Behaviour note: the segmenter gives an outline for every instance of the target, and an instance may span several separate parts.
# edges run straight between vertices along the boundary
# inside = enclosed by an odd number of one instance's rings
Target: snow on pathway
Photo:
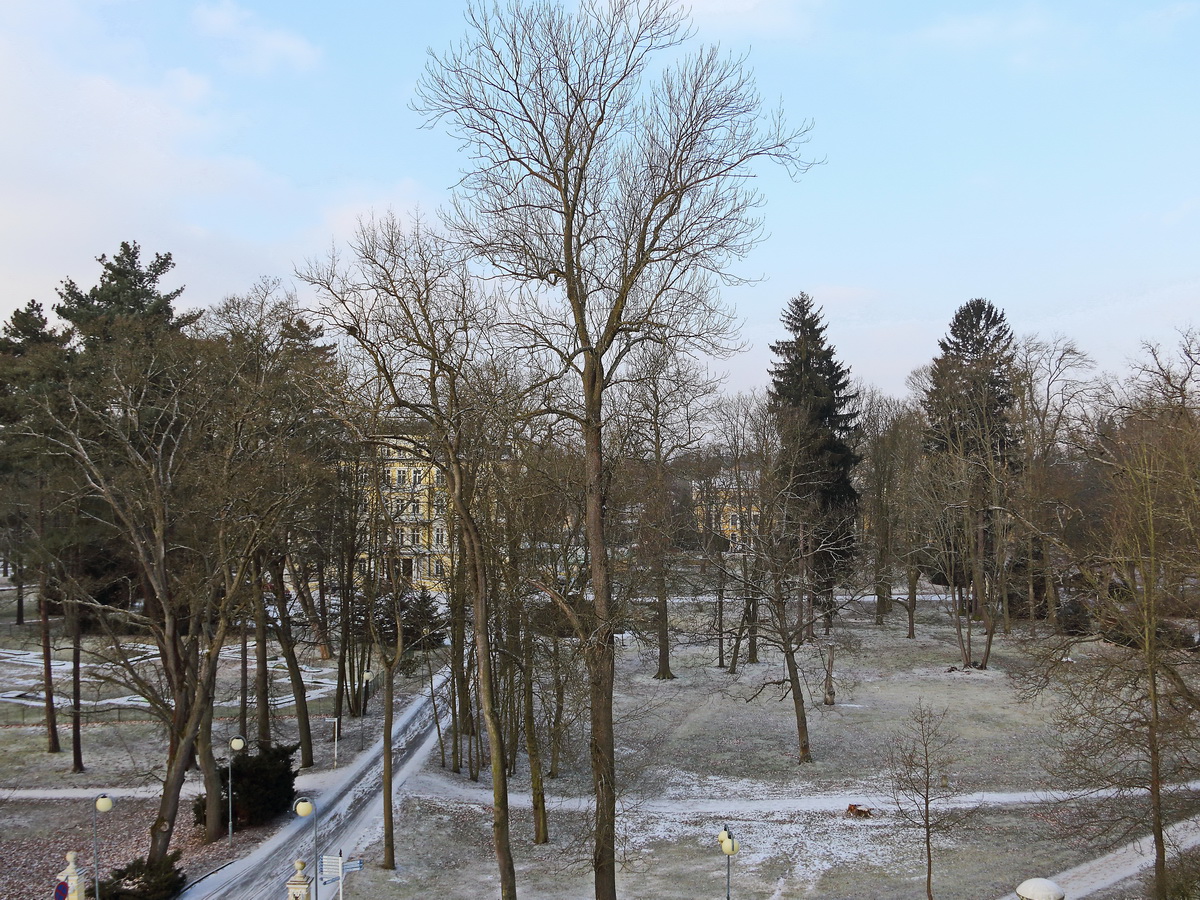
[[[1062,888],[1068,900],[1080,900],[1135,876],[1154,864],[1154,852],[1152,838],[1148,836],[1107,854],[1063,872],[1048,877]],[[1180,852],[1200,845],[1200,816],[1173,825],[1166,829],[1167,839]],[[1018,900],[1016,893],[1009,893],[999,900]]]
[[[775,795],[757,798],[734,796],[719,798],[699,798],[677,797],[665,799],[636,799],[633,803],[637,811],[671,815],[686,813],[718,814],[812,812],[844,811],[850,802],[870,807],[883,808],[892,806],[891,796],[874,793],[855,793],[845,789],[832,794]],[[461,781],[439,771],[426,771],[410,779],[406,792],[488,806],[492,804],[492,793],[489,787]],[[1059,798],[1044,791],[1022,792],[982,792],[958,796],[947,802],[947,806],[1014,805],[1050,802]],[[591,797],[557,797],[547,795],[547,806],[567,810],[582,810],[591,808]],[[533,801],[528,793],[513,793],[510,798],[510,806],[528,808]]]

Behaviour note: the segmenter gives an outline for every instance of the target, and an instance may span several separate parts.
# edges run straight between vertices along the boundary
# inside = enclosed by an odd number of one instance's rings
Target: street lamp
[[[230,850],[233,846],[233,782],[232,778],[233,754],[244,750],[247,740],[239,734],[230,739],[229,746],[231,751],[229,759],[228,796],[229,815],[228,826],[228,838]]]
[[[98,813],[108,813],[113,807],[113,800],[105,793],[101,793],[95,798],[93,806],[93,875],[96,900],[100,900],[101,894],[99,882],[100,864],[98,834]]]
[[[727,881],[726,900],[730,900],[731,896],[731,861],[734,854],[738,853],[740,849],[740,845],[737,839],[731,834],[727,825],[722,828],[717,837],[722,851],[726,854],[727,860]]]
[[[303,818],[311,816],[313,821],[313,841],[314,863],[313,900],[319,900],[320,864],[318,841],[318,818],[317,809],[314,801],[307,797],[300,797],[294,802],[293,809],[296,814]]]

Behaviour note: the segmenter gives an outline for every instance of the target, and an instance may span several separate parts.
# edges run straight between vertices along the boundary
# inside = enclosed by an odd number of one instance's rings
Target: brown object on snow
[[[872,808],[853,803],[848,805],[846,816],[852,818],[870,818],[874,815]]]

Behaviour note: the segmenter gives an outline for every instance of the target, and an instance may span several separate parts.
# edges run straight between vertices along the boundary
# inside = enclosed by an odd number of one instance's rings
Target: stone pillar
[[[79,891],[79,874],[76,867],[75,860],[77,856],[76,852],[72,851],[66,854],[67,867],[55,876],[59,882],[65,882],[68,886],[68,892],[66,900],[82,900]]]
[[[306,864],[302,859],[295,861],[295,873],[286,883],[287,891],[286,900],[311,900],[311,887],[312,879],[304,874]]]

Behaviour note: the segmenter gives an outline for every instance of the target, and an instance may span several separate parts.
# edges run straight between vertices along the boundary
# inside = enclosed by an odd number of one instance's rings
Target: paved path
[[[248,855],[202,877],[188,886],[180,896],[181,900],[276,900],[284,894],[284,884],[294,872],[294,861],[301,858],[308,862],[307,874],[312,875],[315,869],[313,854],[314,822],[294,816],[292,821]],[[317,818],[315,822],[321,854],[336,854],[340,848],[353,847],[372,819],[382,815],[381,787],[383,743],[382,738],[351,765],[341,777],[326,790],[313,794]],[[420,767],[436,742],[430,698],[427,691],[399,714],[393,728],[393,744],[398,765],[394,773],[394,785],[398,786],[411,773]],[[442,694],[448,677],[443,673],[435,678],[435,690]],[[319,892],[319,896],[334,897],[337,887],[330,886]]]
[[[1068,900],[1079,900],[1118,884],[1153,866],[1154,860],[1153,840],[1149,835],[1110,853],[1055,875],[1043,876],[1032,873],[1029,877],[1048,877],[1062,888]],[[1200,844],[1200,816],[1176,824],[1167,828],[1167,840],[1178,850],[1188,850]],[[999,900],[1018,900],[1016,893],[1009,893]]]

